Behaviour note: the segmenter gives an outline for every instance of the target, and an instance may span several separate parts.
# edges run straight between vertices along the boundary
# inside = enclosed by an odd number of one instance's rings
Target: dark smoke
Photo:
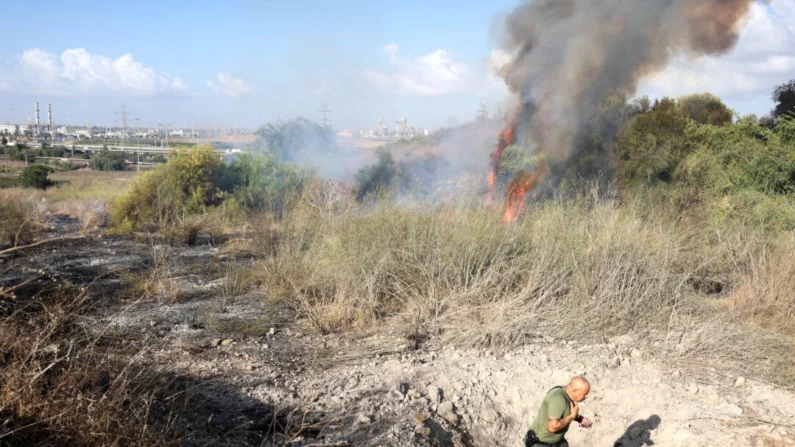
[[[692,56],[724,54],[738,41],[738,30],[751,5],[753,0],[532,0],[516,8],[506,19],[504,48],[515,56],[502,70],[506,84],[520,102],[534,104],[534,110],[517,129],[517,141],[532,152],[546,154],[552,162],[562,162],[573,154],[587,113],[606,99],[607,95],[618,92],[631,97],[644,76],[664,69],[672,57],[681,54]]]

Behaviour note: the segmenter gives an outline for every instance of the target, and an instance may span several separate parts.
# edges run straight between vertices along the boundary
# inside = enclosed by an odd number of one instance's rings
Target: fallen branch
[[[87,235],[82,234],[78,235],[68,235],[45,239],[40,241],[20,246],[16,246],[6,249],[0,251],[0,255],[3,255],[26,249],[31,248],[51,242],[63,240],[84,238]]]

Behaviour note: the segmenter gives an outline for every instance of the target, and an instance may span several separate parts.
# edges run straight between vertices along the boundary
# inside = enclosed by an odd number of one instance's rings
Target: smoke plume
[[[577,138],[587,112],[597,106],[611,93],[618,92],[631,96],[644,76],[663,69],[673,56],[683,54],[691,56],[718,55],[729,51],[738,39],[738,31],[743,19],[749,11],[753,0],[532,0],[516,8],[506,19],[504,48],[515,57],[501,71],[509,89],[523,105],[511,120],[517,142],[534,153],[543,153],[553,162],[565,161],[575,150]]]

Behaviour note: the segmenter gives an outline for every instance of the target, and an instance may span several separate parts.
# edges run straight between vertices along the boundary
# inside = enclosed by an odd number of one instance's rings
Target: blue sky
[[[55,121],[63,124],[70,113],[73,123],[109,125],[120,122],[114,113],[122,103],[141,123],[170,122],[179,127],[194,120],[198,126],[234,125],[255,127],[265,122],[300,115],[315,119],[322,103],[332,110],[332,123],[337,129],[371,127],[380,115],[390,123],[406,115],[414,125],[433,128],[471,120],[482,100],[494,111],[506,96],[500,80],[491,73],[489,62],[498,43],[499,19],[518,3],[514,0],[479,1],[377,2],[360,0],[330,1],[165,1],[109,2],[105,1],[37,2],[33,13],[29,2],[6,0],[3,4],[3,37],[0,44],[0,119],[5,122],[14,107],[14,121],[24,124],[33,114],[33,102],[52,103]],[[775,83],[795,77],[795,60],[786,59],[795,49],[793,0],[778,0],[770,7],[756,6],[737,51],[720,60],[674,61],[670,69],[641,86],[641,92],[656,95],[704,90],[707,84],[740,112],[765,113],[772,105],[767,96]],[[733,75],[714,86],[716,72],[729,69]],[[760,51],[759,42],[775,42],[773,50]],[[748,73],[736,73],[750,63],[757,63]]]

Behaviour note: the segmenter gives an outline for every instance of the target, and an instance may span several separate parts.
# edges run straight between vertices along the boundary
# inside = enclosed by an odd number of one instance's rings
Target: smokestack
[[[36,135],[40,135],[40,123],[39,106],[38,102],[35,102],[35,117]]]
[[[47,104],[48,120],[48,124],[49,130],[53,136],[54,134],[54,130],[52,118],[51,104]]]
[[[506,19],[503,48],[512,54],[512,61],[502,67],[501,73],[509,89],[523,106],[514,118],[517,143],[536,154],[545,153],[553,163],[565,161],[580,146],[577,142],[584,132],[588,114],[616,92],[632,97],[642,78],[665,68],[672,57],[679,55],[696,56],[725,54],[737,43],[739,29],[754,0],[528,0],[512,11]]]

